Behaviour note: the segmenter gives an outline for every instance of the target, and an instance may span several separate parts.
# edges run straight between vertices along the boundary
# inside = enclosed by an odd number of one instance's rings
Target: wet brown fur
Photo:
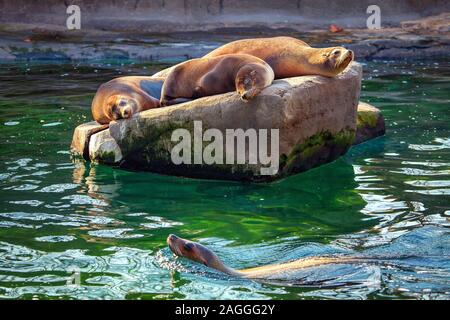
[[[204,56],[204,58],[208,58],[220,56],[226,54],[249,54],[257,57],[267,62],[273,68],[275,75],[275,79],[306,75],[320,75],[330,77],[335,76],[344,70],[353,59],[353,52],[342,47],[317,48],[313,48],[304,42],[296,38],[284,37],[261,38],[237,40],[224,45],[216,49]]]
[[[192,99],[229,92],[236,90],[243,100],[249,100],[253,98],[265,87],[271,84],[273,80],[273,72],[269,65],[262,60],[253,56],[242,54],[233,54],[231,55],[223,55],[218,57],[193,59],[180,64],[174,67],[169,73],[163,86],[161,96],[161,105],[169,105],[175,103],[179,98]]]
[[[252,268],[237,270],[231,268],[225,265],[215,253],[206,247],[198,243],[181,238],[171,234],[167,239],[168,246],[175,255],[186,258],[230,275],[235,276],[252,279],[265,279],[271,277],[282,276],[290,271],[330,264],[354,263],[361,262],[365,262],[360,258],[345,256],[328,257],[322,256],[306,258],[284,263],[268,265]]]
[[[150,95],[143,84],[144,82],[152,84],[153,83],[157,86],[161,86],[164,79],[160,78],[137,76],[129,76],[116,78],[100,86],[95,95],[92,102],[91,109],[94,120],[101,124],[108,124],[112,121],[124,118],[128,118],[137,113],[146,110],[160,107],[160,103],[158,99]]]

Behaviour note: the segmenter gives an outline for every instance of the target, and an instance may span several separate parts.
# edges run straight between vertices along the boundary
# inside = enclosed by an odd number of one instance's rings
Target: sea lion
[[[160,93],[164,82],[164,78],[158,78],[142,76],[128,76],[116,78],[101,85],[98,89],[93,99],[91,109],[94,120],[101,124],[109,124],[110,121],[129,118],[134,114],[146,110],[160,107]]]
[[[224,45],[207,54],[202,58],[210,58],[220,56],[226,54],[247,54],[255,56],[267,62],[272,68],[275,74],[275,79],[285,78],[306,75],[320,75],[328,77],[333,77],[343,71],[354,58],[353,52],[342,47],[312,48],[307,43],[295,38],[282,36],[280,37],[245,39],[234,41]],[[155,77],[166,77],[174,67],[171,67],[160,71],[153,75]]]
[[[313,48],[301,40],[290,37],[283,36],[279,37],[248,39],[233,41],[218,48],[205,55],[204,58],[215,57],[226,54],[249,54],[257,57],[265,61],[271,66],[274,71],[276,79],[305,75],[320,75],[328,77],[333,77],[343,71],[353,59],[354,55],[352,51],[341,47]]]
[[[184,239],[170,233],[167,239],[167,243],[170,249],[175,255],[186,258],[229,275],[258,280],[270,279],[271,280],[278,280],[285,279],[287,273],[304,268],[317,267],[328,264],[363,263],[373,260],[373,259],[348,256],[344,256],[326,257],[326,256],[301,259],[289,262],[246,269],[236,270],[225,265],[215,253],[206,247],[198,243]]]
[[[324,256],[319,256],[301,259],[283,263],[267,265],[253,268],[237,270],[226,266],[214,252],[199,243],[187,240],[179,237],[171,233],[167,238],[167,243],[171,251],[177,256],[186,258],[229,275],[249,279],[264,281],[279,281],[291,280],[297,282],[299,279],[292,278],[296,271],[308,268],[320,267],[324,265],[337,264],[354,264],[395,265],[389,262],[392,257],[375,257],[346,255]]]
[[[187,99],[194,99],[207,96],[229,92],[236,90],[243,101],[248,101],[254,98],[264,88],[270,85],[275,77],[272,68],[262,60],[254,56],[243,54],[231,54],[217,57],[192,59],[176,66],[171,70],[166,79],[162,88],[161,99],[161,105],[169,105],[185,101]]]

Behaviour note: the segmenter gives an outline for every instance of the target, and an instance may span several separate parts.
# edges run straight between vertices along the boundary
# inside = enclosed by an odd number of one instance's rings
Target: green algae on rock
[[[385,134],[385,123],[384,118],[380,110],[373,106],[364,102],[360,102],[358,106],[357,119],[357,129],[354,144],[358,144]]]
[[[355,130],[346,128],[335,134],[328,131],[318,133],[312,136],[304,142],[299,144],[294,147],[289,155],[282,155],[283,163],[280,163],[281,170],[284,175],[288,175],[291,173],[305,171],[321,164],[329,162],[334,160],[345,153],[351,146],[355,138]]]

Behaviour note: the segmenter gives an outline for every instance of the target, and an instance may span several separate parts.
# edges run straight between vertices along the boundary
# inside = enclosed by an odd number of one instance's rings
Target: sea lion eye
[[[336,56],[338,55],[342,52],[340,50],[336,50],[332,53]]]
[[[183,246],[183,247],[186,251],[190,251],[193,247],[194,246],[190,243],[185,243]]]

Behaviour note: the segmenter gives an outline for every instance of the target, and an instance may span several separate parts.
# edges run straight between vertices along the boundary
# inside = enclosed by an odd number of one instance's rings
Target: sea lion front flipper
[[[204,89],[200,86],[196,86],[193,93],[193,99],[195,99],[205,96],[204,91]]]
[[[161,96],[161,92],[164,81],[163,79],[156,78],[154,79],[144,79],[140,81],[140,88],[149,95],[153,97],[158,100],[160,100]]]
[[[194,99],[182,98],[175,98],[173,99],[165,99],[162,104],[162,106],[168,106],[172,105],[179,104],[191,101]]]

